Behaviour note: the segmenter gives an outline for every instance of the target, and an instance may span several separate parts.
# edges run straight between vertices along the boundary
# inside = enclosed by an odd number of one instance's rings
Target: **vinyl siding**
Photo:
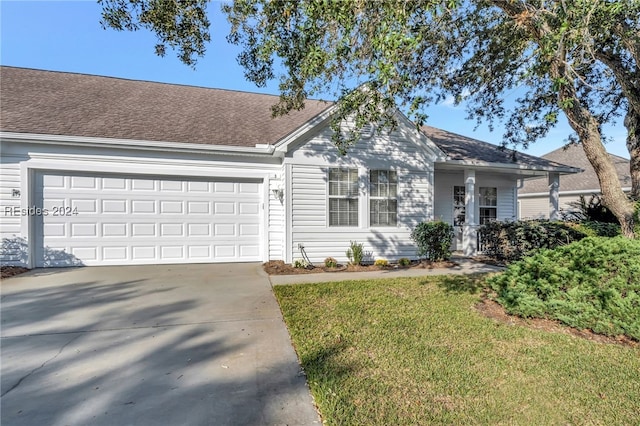
[[[519,218],[523,220],[532,219],[549,219],[549,196],[543,195],[530,197],[519,197],[520,208],[519,213]],[[560,216],[564,210],[566,211],[576,210],[570,204],[579,200],[579,195],[564,195],[560,194],[559,199]],[[592,194],[585,194],[587,201]]]
[[[284,259],[284,245],[285,213],[284,200],[277,199],[274,190],[284,189],[284,169],[277,176],[269,181],[268,208],[268,259],[273,260]]]
[[[402,257],[416,258],[416,248],[410,238],[411,231],[417,223],[433,218],[433,156],[429,149],[422,148],[400,131],[387,135],[369,135],[350,149],[346,156],[340,156],[330,139],[330,131],[324,128],[288,155],[287,161],[291,164],[291,214],[292,236],[290,245],[291,261],[303,257],[303,251],[314,264],[322,264],[325,258],[331,256],[342,262],[347,262],[346,251],[352,241],[364,244],[364,249],[369,261],[382,257],[392,261]],[[328,171],[330,167],[357,168],[359,176],[359,222],[357,227],[333,227],[328,225]],[[398,178],[397,212],[398,222],[395,227],[369,227],[369,170],[384,170],[395,170]]]
[[[20,161],[25,160],[26,156],[3,155],[0,158],[0,214],[3,218],[0,222],[0,237],[2,240],[2,244],[0,248],[0,262],[4,265],[26,265],[26,254],[27,252],[26,241],[21,234],[21,215],[13,215],[12,209],[21,207],[21,198],[28,195],[21,192],[20,196],[13,196],[13,190],[21,190]]]

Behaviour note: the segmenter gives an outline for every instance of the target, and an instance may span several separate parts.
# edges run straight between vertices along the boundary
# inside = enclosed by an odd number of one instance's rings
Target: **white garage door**
[[[35,217],[36,251],[36,266],[152,264],[261,261],[262,214],[262,183],[254,181],[237,181],[183,180],[168,177],[148,178],[132,178],[119,175],[93,175],[44,172],[36,176],[35,199],[43,214]]]

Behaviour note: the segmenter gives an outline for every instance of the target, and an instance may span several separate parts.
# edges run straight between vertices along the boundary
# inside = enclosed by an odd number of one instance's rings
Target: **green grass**
[[[335,425],[496,424],[514,425],[551,424],[637,424],[640,411],[640,350],[628,347],[596,343],[571,336],[498,323],[479,314],[473,307],[479,300],[483,278],[453,276],[344,282],[274,287],[275,291],[317,404],[326,424]]]

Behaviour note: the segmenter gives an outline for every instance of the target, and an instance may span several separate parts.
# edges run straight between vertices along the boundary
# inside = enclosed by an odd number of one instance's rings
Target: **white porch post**
[[[465,186],[465,224],[463,228],[463,251],[465,256],[472,256],[476,254],[477,248],[477,233],[476,226],[477,226],[475,214],[476,209],[475,186],[476,179],[475,174],[475,170],[465,170],[464,174]]]
[[[560,178],[559,173],[549,173],[548,181],[549,185],[549,219],[553,221],[559,219],[559,190]]]

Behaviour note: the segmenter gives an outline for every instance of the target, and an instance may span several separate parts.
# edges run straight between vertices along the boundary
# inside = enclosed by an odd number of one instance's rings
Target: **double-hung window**
[[[386,170],[371,170],[369,174],[370,204],[370,226],[397,226],[397,175],[396,171]]]
[[[465,186],[454,186],[453,203],[453,216],[454,226],[460,226],[464,225],[466,216],[466,193]]]
[[[482,225],[497,220],[497,188],[493,187],[479,187],[479,224]]]
[[[330,168],[328,177],[329,183],[329,226],[333,226],[358,227],[358,169],[350,169]]]

